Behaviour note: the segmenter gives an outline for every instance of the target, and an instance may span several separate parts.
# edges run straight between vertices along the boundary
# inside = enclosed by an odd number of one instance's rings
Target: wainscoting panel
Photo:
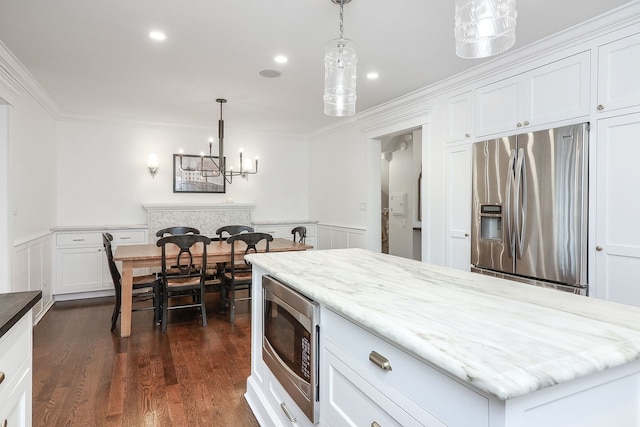
[[[347,227],[324,224],[318,224],[317,228],[318,232],[318,249],[332,249],[355,248],[362,248],[366,249],[366,229],[360,228]]]
[[[53,272],[52,263],[53,253],[53,233],[46,234],[17,244],[13,246],[11,292],[32,291],[42,290],[42,299],[33,307],[34,325],[40,320],[53,304],[52,292]]]

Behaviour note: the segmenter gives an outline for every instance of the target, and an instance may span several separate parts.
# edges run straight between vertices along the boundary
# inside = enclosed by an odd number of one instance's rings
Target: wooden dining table
[[[162,257],[162,249],[155,244],[145,244],[143,245],[120,245],[115,248],[114,261],[122,261],[121,286],[121,337],[129,337],[131,333],[133,274],[134,268],[161,267]],[[225,240],[217,240],[211,242],[207,247],[207,264],[211,265],[220,263],[231,262],[231,245]],[[275,238],[269,244],[269,252],[302,251],[314,248],[312,246],[281,238]],[[246,249],[246,243],[236,240],[234,249],[236,254],[243,253]],[[266,241],[260,241],[257,246],[257,252],[265,252],[266,246]],[[195,250],[194,255],[194,262],[197,263],[202,257],[202,253]],[[175,253],[179,250],[176,246]]]

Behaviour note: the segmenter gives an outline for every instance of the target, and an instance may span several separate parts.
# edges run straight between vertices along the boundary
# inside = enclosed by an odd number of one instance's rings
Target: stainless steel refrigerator
[[[585,123],[553,129],[522,134],[475,143],[473,147],[472,255],[472,271],[588,295],[587,270],[588,135],[589,125]]]

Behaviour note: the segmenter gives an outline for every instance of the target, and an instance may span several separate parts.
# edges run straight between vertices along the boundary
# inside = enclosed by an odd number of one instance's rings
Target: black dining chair
[[[160,275],[162,295],[162,332],[165,333],[167,329],[168,314],[169,310],[199,307],[201,314],[203,328],[207,325],[205,298],[205,290],[207,255],[207,246],[211,241],[208,237],[197,234],[181,234],[161,238],[156,243],[162,250],[161,271]],[[169,298],[180,297],[180,301],[174,305],[169,306]],[[198,264],[194,264],[194,252],[203,258]],[[185,298],[189,301],[184,302]]]
[[[164,237],[167,235],[190,234],[200,234],[199,230],[195,228],[186,226],[172,226],[174,227],[169,227],[156,231],[156,237]]]
[[[252,272],[250,263],[244,259],[244,255],[251,253],[257,253],[257,245],[264,240],[266,241],[266,248],[265,252],[269,252],[269,242],[273,241],[273,236],[267,233],[253,232],[234,234],[227,239],[227,243],[231,245],[231,257],[230,262],[224,272],[222,278],[222,286],[221,299],[222,309],[229,308],[230,323],[234,323],[236,302],[239,301],[251,300],[251,294]],[[239,298],[236,295],[236,291],[247,290],[247,296]],[[239,252],[235,243],[239,241],[246,244]]]
[[[154,323],[159,324],[161,307],[160,302],[161,298],[160,287],[160,282],[155,275],[145,275],[141,276],[133,276],[132,311],[137,311],[154,310]],[[113,236],[109,233],[102,233],[103,243],[108,262],[109,269],[113,283],[116,299],[111,320],[111,331],[115,330],[117,322],[121,309],[122,296],[121,283],[121,275],[114,260],[112,246]],[[147,304],[140,307],[136,305],[147,301],[152,301],[152,306]]]
[[[302,226],[299,226],[292,229],[291,232],[293,236],[293,241],[296,242],[304,244],[306,239],[306,231],[307,233],[306,227]]]
[[[250,226],[242,225],[228,225],[220,227],[216,230],[216,234],[219,240],[226,240],[230,236],[244,232],[252,232],[256,231]]]
[[[220,227],[215,231],[217,236],[216,240],[223,241],[227,240],[230,236],[241,233],[250,232],[254,232],[254,228],[250,226],[244,225],[228,225]],[[222,280],[224,273],[229,267],[229,263],[220,263],[216,265],[217,273],[217,278]],[[242,264],[235,267],[238,269],[247,268],[243,262]]]

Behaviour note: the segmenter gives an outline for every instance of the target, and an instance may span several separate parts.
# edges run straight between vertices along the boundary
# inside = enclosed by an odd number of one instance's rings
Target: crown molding
[[[51,98],[36,80],[33,76],[5,45],[0,40],[0,85],[9,89],[14,99],[10,103],[15,102],[15,97],[21,94],[26,93],[30,94],[44,109],[56,119],[60,118],[62,114],[60,110]]]

